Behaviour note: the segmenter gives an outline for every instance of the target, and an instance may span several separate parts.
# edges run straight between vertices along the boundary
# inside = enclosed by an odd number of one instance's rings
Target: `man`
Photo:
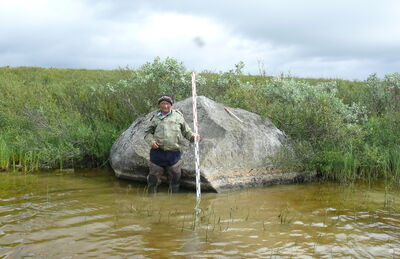
[[[152,118],[148,127],[145,132],[145,141],[151,146],[150,155],[149,174],[147,178],[149,193],[156,193],[158,185],[161,183],[161,177],[166,169],[168,173],[168,178],[171,190],[174,194],[179,191],[180,183],[182,162],[181,157],[181,145],[183,137],[192,142],[194,142],[195,136],[186,122],[181,112],[174,109],[172,109],[173,103],[173,99],[171,96],[163,95],[158,100],[158,104],[160,109]],[[199,135],[195,139],[200,140]]]

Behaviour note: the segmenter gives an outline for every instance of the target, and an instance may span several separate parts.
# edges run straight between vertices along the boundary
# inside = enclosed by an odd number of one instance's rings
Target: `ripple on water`
[[[154,196],[143,195],[143,185],[135,185],[109,177],[109,175],[87,174],[83,177],[76,173],[72,175],[46,175],[46,181],[36,179],[34,188],[23,187],[19,192],[12,191],[9,197],[0,199],[0,257],[15,257],[60,258],[67,257],[164,258],[182,257],[241,258],[342,258],[395,257],[400,255],[400,214],[397,209],[383,210],[382,193],[374,191],[373,195],[365,195],[370,189],[353,189],[345,192],[347,187],[331,184],[294,185],[251,189],[222,194],[203,194],[201,203],[202,211],[198,219],[193,216],[194,194],[182,192],[178,195],[161,194]],[[356,203],[361,196],[363,204]],[[368,197],[375,198],[369,202]]]

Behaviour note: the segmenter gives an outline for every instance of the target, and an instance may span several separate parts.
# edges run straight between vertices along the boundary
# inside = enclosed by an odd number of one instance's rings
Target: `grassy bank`
[[[178,101],[190,96],[191,75],[178,61],[171,59],[161,60],[157,58],[137,69],[100,70],[45,69],[41,68],[0,68],[0,169],[34,170],[40,167],[55,168],[77,166],[93,167],[107,164],[108,153],[113,142],[136,118],[154,109],[154,98],[161,93],[171,93]],[[203,95],[229,106],[239,107],[268,117],[293,140],[297,155],[295,164],[291,165],[297,170],[313,170],[328,178],[344,181],[385,177],[399,183],[400,176],[400,73],[391,74],[381,78],[372,75],[364,81],[349,81],[337,79],[308,79],[283,76],[277,77],[246,75],[242,74],[243,63],[239,63],[231,71],[216,73],[202,73],[198,78],[198,95]]]

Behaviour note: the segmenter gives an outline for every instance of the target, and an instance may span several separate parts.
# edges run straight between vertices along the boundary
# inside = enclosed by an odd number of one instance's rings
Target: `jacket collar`
[[[164,115],[161,111],[158,111],[157,116],[161,119],[163,119],[172,114],[172,110],[171,108],[170,112]]]

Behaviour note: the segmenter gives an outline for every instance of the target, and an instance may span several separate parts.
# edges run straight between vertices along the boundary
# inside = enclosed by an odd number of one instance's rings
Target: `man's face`
[[[159,106],[162,113],[165,114],[169,113],[171,111],[172,107],[172,106],[169,102],[165,101],[161,101],[163,102],[160,102]]]

